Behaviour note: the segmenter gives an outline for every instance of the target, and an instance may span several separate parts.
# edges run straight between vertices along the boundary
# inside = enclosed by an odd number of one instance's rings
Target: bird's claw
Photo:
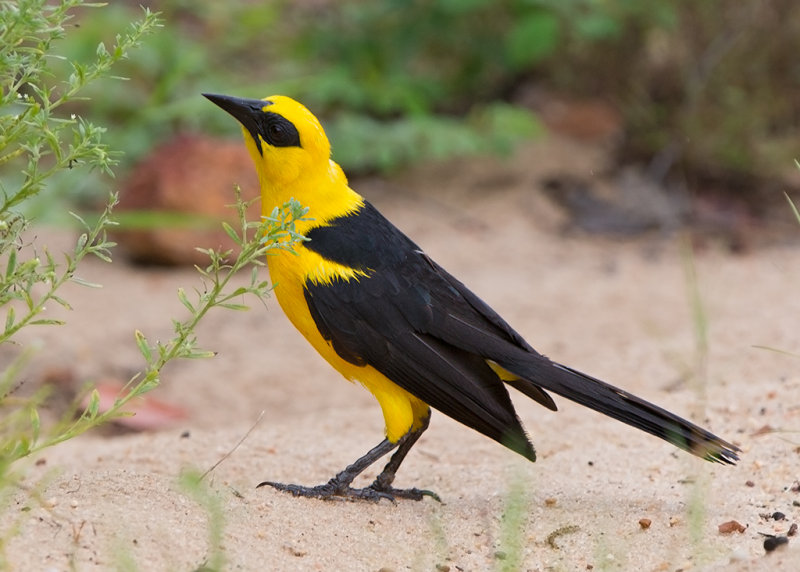
[[[332,480],[327,483],[312,487],[266,481],[261,483],[256,487],[269,486],[292,495],[325,500],[341,500],[358,501],[363,500],[375,502],[385,499],[395,503],[397,498],[419,501],[428,496],[441,503],[440,497],[434,492],[415,488],[407,489],[397,489],[390,487],[380,487],[375,484],[362,488],[356,488],[340,485]]]
[[[440,497],[434,492],[429,490],[413,488],[407,489],[398,489],[391,487],[387,487],[379,486],[376,482],[362,490],[367,490],[367,489],[390,496],[392,500],[399,498],[420,501],[427,496],[440,503],[442,502]]]

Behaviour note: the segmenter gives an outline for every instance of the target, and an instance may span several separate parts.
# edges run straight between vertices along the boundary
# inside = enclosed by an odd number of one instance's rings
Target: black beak
[[[255,141],[260,152],[261,150],[261,141],[259,135],[260,120],[264,107],[271,105],[271,102],[255,99],[242,98],[224,95],[203,93],[202,95],[237,119],[248,131]]]

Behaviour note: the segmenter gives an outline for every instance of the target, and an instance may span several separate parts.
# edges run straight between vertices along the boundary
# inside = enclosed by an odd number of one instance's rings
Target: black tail
[[[616,387],[563,365],[551,361],[543,356],[538,355],[520,367],[519,363],[502,363],[508,370],[529,380],[531,384],[545,389],[658,437],[684,450],[709,461],[734,465],[739,459],[737,454],[740,449],[702,428],[670,412]],[[517,388],[527,393],[521,386]],[[525,381],[517,382],[517,386]]]

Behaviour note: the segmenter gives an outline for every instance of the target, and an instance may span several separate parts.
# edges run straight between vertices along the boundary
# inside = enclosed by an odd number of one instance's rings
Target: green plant
[[[90,226],[75,214],[82,231],[74,249],[61,260],[26,238],[30,220],[25,216],[25,208],[68,171],[88,173],[94,170],[109,172],[116,159],[101,139],[105,129],[65,109],[70,102],[80,99],[88,86],[110,74],[110,70],[150,31],[158,25],[157,17],[149,12],[118,35],[110,49],[105,44],[97,45],[91,59],[69,61],[57,73],[58,45],[69,29],[73,11],[85,4],[79,0],[52,2],[41,0],[0,1],[0,182],[0,307],[3,317],[0,329],[0,345],[16,344],[16,336],[23,328],[58,325],[58,321],[41,317],[45,304],[58,304],[69,309],[69,302],[59,295],[59,290],[68,281],[80,282],[75,273],[82,260],[90,254],[108,261],[112,243],[106,239],[106,231],[113,223],[110,214],[117,197],[111,196],[102,214]],[[29,348],[25,348],[0,370],[0,506],[4,506],[20,476],[12,471],[12,463],[37,449],[66,439],[89,427],[89,423],[73,425],[66,420],[53,429],[42,427],[38,409],[48,393],[44,387],[29,395],[17,396],[22,382],[18,381],[21,368],[35,353]],[[13,535],[12,525],[2,532]],[[36,490],[29,490],[30,497],[36,498]]]
[[[117,36],[110,50],[104,43],[98,44],[90,61],[73,60],[59,73],[57,46],[64,37],[74,10],[81,6],[98,6],[78,0],[64,0],[55,4],[39,0],[22,0],[18,2],[0,2],[0,122],[0,165],[3,175],[0,203],[0,217],[6,222],[13,217],[13,209],[33,199],[56,175],[77,167],[84,171],[100,170],[109,174],[115,159],[100,139],[106,130],[74,113],[63,112],[67,105],[82,98],[86,89],[95,82],[110,75],[110,70],[149,32],[158,25],[156,16],[148,11],[124,33]],[[6,233],[4,244],[8,247],[10,234]]]
[[[87,172],[95,168],[109,172],[115,160],[100,138],[105,130],[76,115],[65,117],[59,113],[64,105],[82,97],[84,87],[110,74],[111,68],[138,44],[143,35],[159,25],[157,16],[145,10],[143,17],[118,36],[110,49],[99,43],[92,62],[69,61],[71,73],[65,78],[54,71],[50,63],[58,57],[58,42],[66,32],[73,8],[99,6],[75,0],[63,0],[56,4],[42,0],[0,1],[0,164],[3,174],[0,202],[0,308],[4,313],[0,335],[0,344],[15,343],[15,337],[24,327],[57,326],[60,322],[40,316],[46,303],[55,303],[69,309],[69,302],[59,295],[60,288],[68,281],[84,283],[74,274],[83,259],[91,254],[109,262],[112,244],[105,233],[114,223],[111,214],[117,198],[112,194],[102,214],[91,224],[73,213],[83,230],[72,252],[64,255],[63,261],[25,238],[29,222],[22,211],[28,202],[49,190],[50,184],[71,169]],[[271,249],[288,248],[300,238],[294,230],[294,222],[306,213],[298,203],[287,204],[260,223],[245,221],[246,204],[236,195],[240,227],[223,226],[237,245],[238,252],[203,251],[210,257],[208,267],[199,269],[203,285],[191,296],[181,289],[177,297],[190,312],[189,319],[173,322],[175,334],[171,340],[152,344],[138,331],[135,340],[146,362],[142,373],[133,377],[110,410],[100,411],[98,392],[92,392],[88,404],[75,419],[73,411],[51,427],[43,427],[38,411],[48,393],[45,387],[31,395],[18,397],[20,369],[33,354],[26,349],[0,372],[0,496],[19,476],[12,473],[12,463],[35,452],[74,437],[120,414],[128,401],[158,385],[161,368],[172,359],[204,357],[212,353],[198,349],[194,331],[201,318],[212,308],[243,309],[239,299],[251,293],[261,300],[269,290],[267,283],[258,279],[257,268]],[[253,266],[250,284],[228,291],[229,282],[234,275],[247,266]]]
[[[530,511],[530,500],[527,490],[527,483],[522,474],[514,474],[510,482],[501,517],[501,526],[496,556],[503,556],[498,562],[498,569],[504,572],[510,572],[522,569],[524,557],[524,548],[526,540],[525,528],[527,524],[526,518]]]
[[[190,470],[181,474],[179,481],[180,488],[193,500],[204,509],[208,522],[208,545],[206,559],[197,569],[209,572],[218,572],[225,569],[225,555],[223,543],[224,539],[224,528],[225,522],[222,497],[213,488],[203,481],[203,474],[197,471]]]
[[[85,171],[100,170],[110,173],[115,158],[101,140],[104,129],[76,114],[64,115],[62,110],[69,102],[79,99],[87,86],[109,74],[112,67],[137,45],[143,36],[158,25],[157,17],[149,12],[118,36],[110,49],[104,44],[98,45],[90,62],[70,61],[68,75],[54,73],[52,64],[57,58],[56,46],[65,33],[74,8],[88,5],[78,0],[65,0],[55,3],[38,0],[21,0],[17,2],[0,1],[0,166],[3,176],[0,188],[0,306],[5,312],[0,338],[0,344],[9,344],[20,330],[29,326],[56,325],[60,322],[39,316],[46,303],[57,303],[69,309],[69,303],[57,294],[66,281],[80,281],[74,274],[83,257],[93,255],[108,261],[112,244],[106,237],[106,230],[113,225],[110,214],[117,198],[112,196],[104,211],[94,224],[89,225],[75,215],[83,230],[73,251],[60,262],[48,251],[26,242],[25,233],[30,221],[20,211],[54,180],[70,169]],[[13,461],[28,454],[37,446],[41,430],[37,407],[43,397],[42,392],[11,406],[18,370],[30,353],[24,352],[0,373],[0,405],[4,410],[0,427],[0,481]]]

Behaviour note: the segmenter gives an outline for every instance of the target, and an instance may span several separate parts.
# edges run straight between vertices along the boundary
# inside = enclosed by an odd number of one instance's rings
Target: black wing
[[[618,388],[554,362],[534,350],[497,313],[432,260],[367,202],[360,211],[311,230],[304,246],[333,261],[366,272],[370,277],[322,286],[306,285],[306,300],[318,328],[342,358],[354,363],[371,365],[401,387],[442,412],[533,459],[535,454],[519,421],[502,380],[490,368],[485,360],[491,360],[520,378],[508,383],[553,410],[555,405],[542,387],[666,440],[683,449],[710,460],[732,463],[737,459],[735,447],[691,423]]]
[[[337,219],[331,224],[313,229],[306,236],[311,240],[303,245],[329,260],[367,272],[370,277],[324,285],[307,284],[305,294],[311,314],[320,332],[341,358],[359,365],[369,364],[400,386],[439,411],[534,460],[535,453],[515,412],[506,387],[481,356],[437,336],[435,324],[443,308],[465,302],[456,289],[449,285],[418,247],[367,203],[357,214]]]

